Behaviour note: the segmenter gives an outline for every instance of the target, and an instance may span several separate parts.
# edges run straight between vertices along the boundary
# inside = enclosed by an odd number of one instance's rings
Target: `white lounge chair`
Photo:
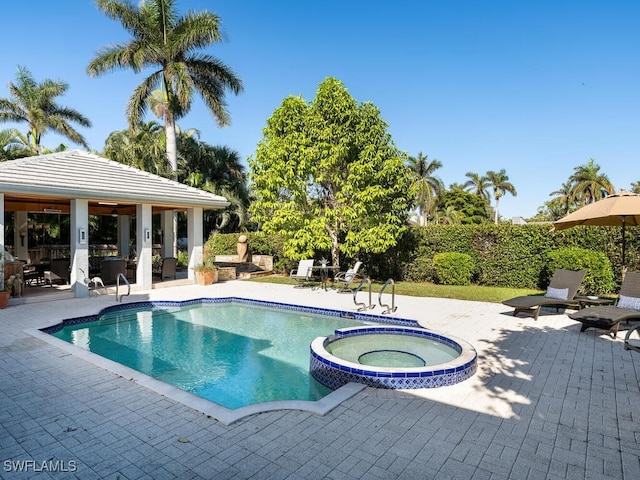
[[[300,260],[298,266],[296,270],[292,270],[290,274],[290,278],[296,279],[298,283],[294,286],[298,288],[302,287],[307,286],[312,277],[314,260],[312,259],[308,259],[304,260]]]
[[[350,283],[354,281],[358,275],[358,272],[363,262],[357,261],[353,267],[344,272],[340,272],[334,277],[334,282],[340,282],[344,285],[337,291],[340,293],[348,293],[353,291],[349,287]]]

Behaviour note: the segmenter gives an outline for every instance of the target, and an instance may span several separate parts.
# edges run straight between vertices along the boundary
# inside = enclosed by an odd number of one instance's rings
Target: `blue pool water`
[[[318,382],[309,373],[310,344],[316,337],[330,335],[337,329],[362,325],[362,321],[231,302],[174,307],[129,309],[105,314],[93,321],[67,325],[52,334],[59,338],[172,385],[231,409],[262,402],[281,400],[317,400],[332,391]]]

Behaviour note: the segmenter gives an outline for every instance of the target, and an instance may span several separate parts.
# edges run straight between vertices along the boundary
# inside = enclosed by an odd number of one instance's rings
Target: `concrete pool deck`
[[[426,328],[465,339],[479,351],[477,375],[455,386],[413,391],[394,391],[365,388],[323,416],[300,410],[281,410],[247,416],[227,426],[192,408],[30,335],[27,331],[57,323],[62,319],[91,314],[116,303],[112,295],[11,306],[0,312],[0,461],[0,478],[161,479],[183,478],[329,479],[447,479],[640,479],[640,354],[623,351],[621,333],[616,341],[593,329],[580,333],[580,324],[563,315],[542,314],[537,322],[529,317],[511,317],[511,310],[503,305],[432,298],[397,297],[397,317],[416,319]],[[355,311],[352,295],[243,281],[229,281],[206,287],[180,286],[133,293],[126,301],[232,296]]]

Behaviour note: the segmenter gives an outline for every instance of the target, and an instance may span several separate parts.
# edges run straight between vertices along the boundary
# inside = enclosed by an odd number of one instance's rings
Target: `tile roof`
[[[146,203],[169,207],[200,207],[204,209],[222,209],[230,203],[224,197],[207,192],[80,150],[70,150],[62,152],[7,161],[0,163],[0,193],[15,195],[40,196],[62,198],[75,198],[136,203]]]

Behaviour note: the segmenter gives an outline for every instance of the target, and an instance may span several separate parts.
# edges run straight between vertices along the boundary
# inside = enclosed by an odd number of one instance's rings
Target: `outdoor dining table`
[[[312,269],[315,272],[319,272],[320,281],[321,285],[320,287],[327,291],[327,284],[329,280],[329,277],[334,278],[336,273],[339,269],[339,266],[327,265],[319,265],[317,266],[313,266]]]

